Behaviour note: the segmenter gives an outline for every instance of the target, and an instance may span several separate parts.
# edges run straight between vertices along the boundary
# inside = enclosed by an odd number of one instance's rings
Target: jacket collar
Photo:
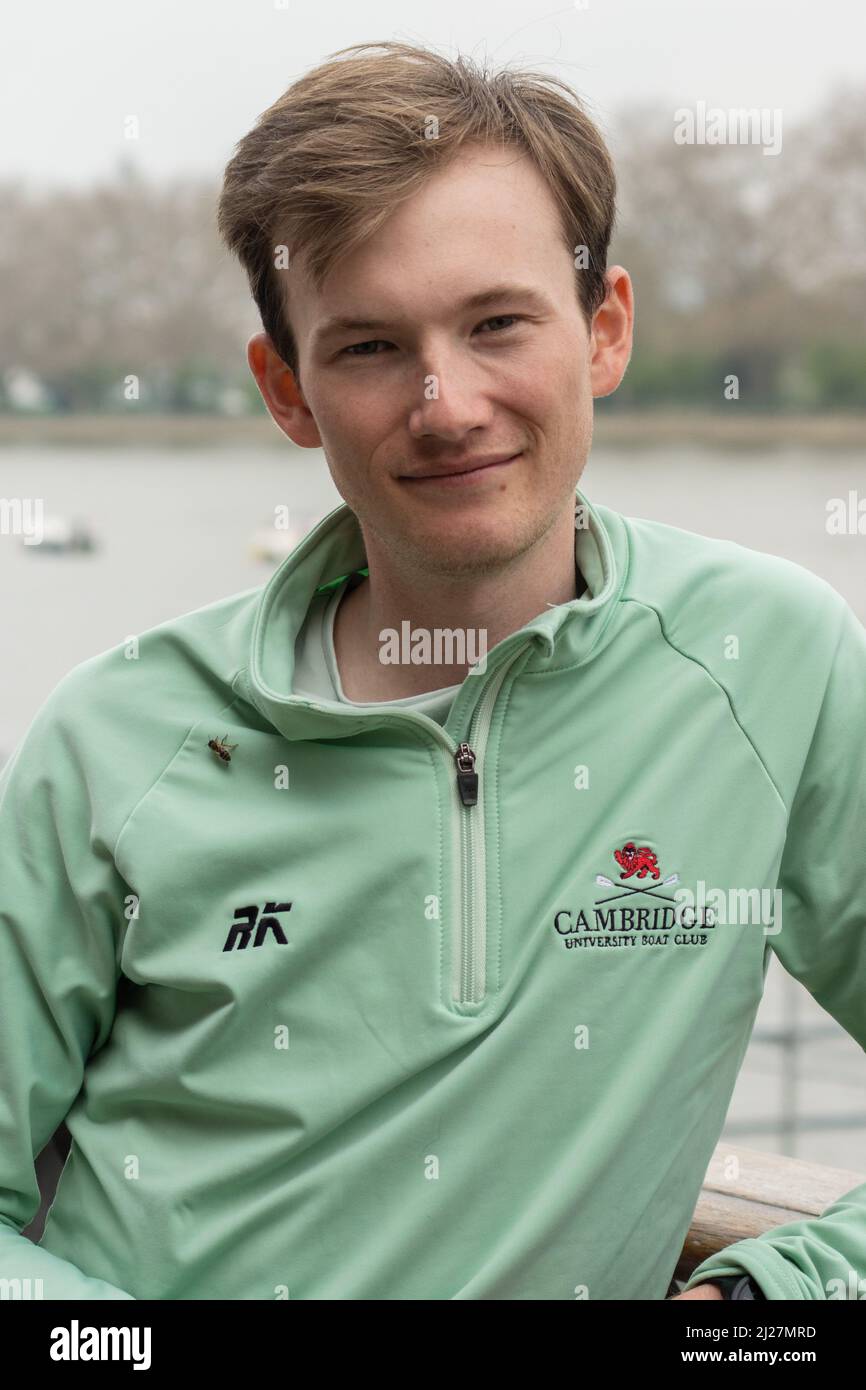
[[[232,687],[288,739],[340,738],[405,719],[405,714],[374,710],[359,711],[343,705],[293,694],[294,645],[313,596],[319,588],[366,565],[367,560],[358,519],[345,502],[322,519],[287,556],[257,595],[248,666],[236,674]],[[623,517],[609,508],[590,503],[578,487],[576,495],[575,557],[588,586],[585,596],[547,609],[487,652],[486,672],[490,673],[518,647],[533,646],[522,670],[536,674],[579,665],[595,651],[614,611],[626,576],[628,545]]]

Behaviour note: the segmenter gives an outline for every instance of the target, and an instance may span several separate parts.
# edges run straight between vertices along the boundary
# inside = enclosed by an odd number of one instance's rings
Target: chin
[[[531,535],[527,535],[525,526],[516,518],[510,526],[501,526],[487,533],[473,522],[457,529],[440,530],[438,534],[415,535],[415,552],[423,552],[426,566],[431,569],[450,574],[478,575],[497,569],[523,553],[531,542]]]

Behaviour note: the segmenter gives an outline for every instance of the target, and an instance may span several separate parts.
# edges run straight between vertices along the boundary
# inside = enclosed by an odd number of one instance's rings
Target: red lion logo
[[[626,879],[637,873],[638,878],[644,879],[649,872],[656,881],[660,876],[656,854],[648,847],[642,847],[636,848],[633,842],[628,842],[622,849],[614,851],[615,860],[622,866],[621,878]]]

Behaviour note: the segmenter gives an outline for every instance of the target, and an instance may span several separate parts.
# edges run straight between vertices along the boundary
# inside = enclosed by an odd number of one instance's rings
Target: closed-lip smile
[[[515,453],[511,454],[504,453],[481,459],[470,459],[442,465],[427,472],[401,476],[406,480],[416,482],[437,481],[444,481],[482,472],[488,469],[511,462],[519,456]]]

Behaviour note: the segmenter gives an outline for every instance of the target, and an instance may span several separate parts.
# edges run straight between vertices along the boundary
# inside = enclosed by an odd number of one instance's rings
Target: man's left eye
[[[511,322],[505,324],[506,329],[519,321],[519,316],[515,315],[501,315],[499,316],[494,316],[484,321],[485,324],[492,324],[501,323],[505,320],[511,320]]]

